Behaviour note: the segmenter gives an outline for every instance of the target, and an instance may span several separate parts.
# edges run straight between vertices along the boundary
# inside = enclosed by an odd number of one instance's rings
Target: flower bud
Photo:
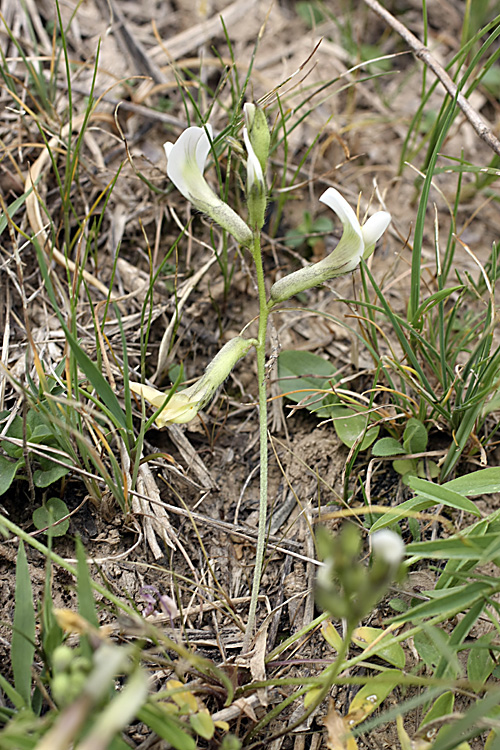
[[[156,419],[156,425],[160,428],[172,423],[182,424],[191,421],[202,408],[211,400],[219,386],[223,383],[237,362],[246,355],[251,347],[257,344],[256,339],[246,339],[242,337],[235,337],[224,345],[207,367],[203,376],[197,380],[194,384],[183,390],[175,393],[169,397],[169,392],[163,392],[149,386],[137,383],[130,383],[130,390],[141,396],[156,408],[161,410]]]
[[[243,108],[245,124],[248,134],[250,142],[261,167],[262,173],[266,174],[270,143],[270,133],[265,113],[261,108],[252,103],[246,103]]]
[[[260,230],[264,224],[267,199],[267,190],[262,168],[253,148],[249,137],[247,128],[243,127],[243,134],[248,156],[247,159],[247,175],[246,192],[250,224],[254,227]]]
[[[398,567],[404,558],[405,550],[405,546],[400,536],[396,533],[388,529],[384,529],[374,533],[370,538],[372,551],[375,559],[380,559],[388,565],[392,567]]]

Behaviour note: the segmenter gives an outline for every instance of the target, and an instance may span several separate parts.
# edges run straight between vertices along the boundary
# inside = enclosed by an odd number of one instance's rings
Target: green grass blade
[[[24,544],[20,541],[16,564],[15,607],[11,651],[11,657],[15,689],[22,697],[27,707],[31,704],[31,685],[32,681],[31,672],[35,649],[35,612],[31,582]]]

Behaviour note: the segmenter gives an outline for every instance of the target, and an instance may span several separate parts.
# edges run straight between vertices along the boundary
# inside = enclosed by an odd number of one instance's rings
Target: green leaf
[[[60,311],[43,251],[36,239],[34,243],[39,265],[45,285],[46,290],[54,310],[58,318],[66,339],[80,368],[114,419],[117,425],[127,431],[126,416],[121,407],[118,399],[108,382],[97,367],[90,359],[70,332]]]
[[[110,412],[114,417],[118,426],[127,429],[126,418],[116,395],[107,381],[97,367],[84,352],[77,341],[73,337],[67,328],[65,328],[65,334],[74,356],[81,370],[92,385],[99,397],[104,403]]]
[[[31,672],[35,650],[35,612],[31,582],[24,544],[20,540],[16,564],[15,606],[11,650],[11,658],[15,689],[22,697],[26,706],[30,706],[31,700]]]
[[[419,729],[441,717],[452,713],[454,705],[454,695],[452,692],[448,691],[438,697],[424,717],[419,727]]]
[[[25,707],[25,702],[23,698],[6,679],[0,672],[0,689],[4,692],[8,699],[19,711]]]
[[[469,584],[463,585],[452,591],[446,588],[446,595],[417,605],[411,608],[407,612],[390,619],[392,623],[406,622],[410,620],[422,619],[439,615],[443,620],[453,616],[459,612],[469,609],[475,603],[495,593],[496,589],[491,585],[485,582],[474,582]]]
[[[432,745],[432,750],[452,750],[457,747],[457,738],[464,737],[472,730],[472,734],[467,735],[470,737],[483,732],[484,728],[482,724],[485,716],[493,709],[497,707],[500,700],[500,691],[497,689],[493,689],[487,693],[485,697],[472,704],[472,705],[459,720],[445,728],[449,730],[447,733],[440,733]],[[479,723],[479,729],[477,729],[477,723]]]
[[[23,423],[21,418],[16,415],[10,425],[6,434],[9,437],[22,440],[23,436]],[[1,445],[6,454],[14,458],[21,458],[23,455],[23,450],[22,446],[18,446],[0,439]],[[8,411],[0,412],[0,422],[2,422],[11,415]],[[29,440],[29,430],[27,430],[27,436]]]
[[[200,736],[207,740],[210,740],[214,734],[215,730],[214,724],[211,716],[209,713],[201,711],[195,714],[190,714],[189,719],[193,731],[195,732]]]
[[[387,670],[370,678],[368,684],[362,687],[356,694],[349,707],[348,713],[345,719],[346,726],[354,726],[358,724],[377,708],[401,681],[402,673],[400,670]]]
[[[38,469],[33,472],[33,481],[35,485],[40,488],[48,487],[69,473],[70,467],[63,466],[50,461],[51,467],[45,470],[43,469]]]
[[[475,560],[480,560],[484,557],[488,542],[496,541],[500,541],[498,534],[484,534],[479,540],[470,536],[452,537],[445,539],[440,539],[435,541],[417,542],[412,542],[406,546],[406,552],[412,556],[425,557],[431,559],[440,559],[449,560],[453,559],[464,560],[468,559]]]
[[[424,314],[429,312],[436,304],[443,301],[450,296],[455,293],[462,290],[464,286],[456,286],[438,291],[425,300],[418,309],[415,314],[415,321],[418,321]]]
[[[427,430],[421,421],[415,418],[410,418],[407,423],[403,437],[403,446],[406,453],[418,453],[423,452],[427,449],[428,435]]]
[[[77,576],[78,610],[80,615],[95,628],[99,628],[99,621],[92,589],[92,583],[88,567],[85,549],[79,537],[76,537]],[[92,657],[93,649],[87,636],[81,639],[81,645],[82,653],[90,658]]]
[[[44,529],[48,528],[47,533],[54,537],[64,536],[67,532],[69,527],[69,519],[57,524],[58,521],[69,514],[69,510],[66,504],[59,497],[50,497],[45,504],[38,508],[33,513],[33,522],[37,529]]]
[[[476,642],[472,645],[468,656],[467,665],[467,676],[470,681],[482,684],[488,679],[496,665],[496,664],[490,653],[489,648],[492,638],[490,634],[478,638]]]
[[[500,492],[500,467],[492,467],[476,471],[446,482],[443,486],[453,490],[464,495],[475,495],[490,494]]]
[[[417,461],[414,459],[397,459],[393,461],[393,467],[396,472],[404,477],[405,476],[412,474],[414,475],[417,469]]]
[[[420,631],[414,635],[413,641],[415,648],[423,661],[429,668],[435,666],[439,663],[441,656],[441,651],[435,639],[431,637],[431,633],[438,630],[437,628],[429,626],[424,630]]]
[[[421,496],[433,501],[436,504],[443,504],[472,514],[479,517],[482,515],[474,503],[462,494],[450,488],[446,485],[440,485],[418,477],[412,477],[409,483],[410,487]]]
[[[145,704],[137,714],[137,718],[144,723],[160,737],[172,745],[177,750],[196,750],[196,743],[192,737],[180,728],[177,722],[159,707],[151,704]]]
[[[8,216],[12,218],[19,209],[25,202],[27,198],[30,194],[33,189],[32,187],[16,199],[8,206],[6,208]],[[6,216],[2,213],[0,216],[0,235],[4,231],[8,224],[8,220]]]
[[[2,495],[9,489],[13,482],[17,471],[20,466],[24,465],[24,460],[20,459],[17,461],[11,461],[0,454],[0,495]]]
[[[434,505],[442,504],[479,516],[480,512],[475,504],[465,496],[449,489],[447,485],[438,485],[415,476],[408,475],[408,484],[413,490],[418,492],[417,496],[398,505],[394,512],[388,513],[376,521],[371,528],[371,533],[407,517],[408,512],[415,513],[420,512]]]
[[[402,454],[406,452],[400,443],[395,439],[391,437],[385,437],[380,439],[373,445],[372,452],[372,456],[384,457]]]
[[[358,628],[353,632],[352,641],[362,649],[367,649],[376,640],[380,638],[382,642],[369,649],[367,657],[371,654],[375,655],[396,667],[403,669],[406,663],[405,653],[401,645],[395,641],[391,634],[383,636],[385,631],[379,628],[363,626]]]
[[[322,418],[329,416],[331,410],[322,408],[325,403],[325,396],[321,391],[326,390],[331,391],[331,383],[335,383],[338,379],[337,371],[330,362],[309,352],[285,350],[278,357],[278,376],[280,383],[280,388],[287,398],[296,403],[301,403],[310,411]],[[339,401],[330,393],[326,397],[330,400]]]
[[[321,631],[322,635],[328,643],[335,651],[339,652],[342,648],[343,640],[335,627],[331,621],[326,621],[322,626]]]
[[[347,447],[352,448],[362,437],[360,450],[366,450],[377,438],[379,431],[378,425],[370,430],[366,430],[370,420],[370,413],[353,408],[341,406],[332,406],[330,410],[335,430],[339,438]]]

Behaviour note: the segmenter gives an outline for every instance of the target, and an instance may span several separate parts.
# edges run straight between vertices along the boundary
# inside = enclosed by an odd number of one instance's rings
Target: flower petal
[[[340,271],[338,275],[354,270],[358,265],[363,254],[364,246],[363,237],[360,225],[355,213],[349,204],[335,188],[328,188],[322,195],[319,200],[329,206],[337,215],[341,221],[344,230],[340,242],[330,255],[322,263],[333,266]]]
[[[372,550],[374,555],[383,559],[387,564],[396,566],[400,564],[405,554],[405,544],[399,535],[389,529],[385,529],[377,532],[370,536]]]
[[[362,225],[361,230],[364,242],[365,248],[363,255],[365,259],[372,253],[376,243],[389,226],[391,220],[391,216],[388,212],[380,211],[373,215]]]
[[[165,144],[165,151],[167,155],[167,175],[185,198],[195,203],[198,194],[205,193],[206,182],[203,176],[203,172],[210,147],[209,139],[203,128],[192,126],[182,132],[175,144]]]
[[[140,383],[130,382],[129,387],[131,391],[144,398],[148,403],[152,404],[155,408],[159,408],[165,401],[167,397],[167,394],[157,389]]]
[[[212,126],[207,123],[203,128],[199,128],[202,132],[198,140],[196,147],[196,160],[201,173],[203,174],[208,156],[210,152],[213,139],[213,133]]]
[[[248,155],[247,164],[247,190],[251,190],[254,184],[259,185],[259,190],[264,189],[264,179],[261,165],[256,155],[250,140],[247,128],[243,127],[243,136]]]
[[[196,416],[199,408],[199,404],[197,399],[192,399],[183,391],[173,394],[168,403],[155,420],[158,427],[161,428],[171,423],[176,423],[180,424],[188,422]],[[168,392],[163,392],[149,386],[137,383],[130,383],[129,386],[131,391],[142,397],[156,409],[160,408],[165,402],[168,396]]]
[[[203,176],[206,160],[210,151],[212,131],[211,126],[207,125],[203,128],[194,126],[188,128],[182,133],[174,144],[167,142],[164,147],[167,158],[167,175],[177,188],[181,194],[199,210],[206,214],[234,236],[240,244],[247,246],[251,244],[253,237],[252,232],[238,214],[218,196],[213,191]]]
[[[330,187],[320,196],[319,200],[331,208],[336,213],[344,227],[344,231],[348,228],[360,238],[362,238],[361,228],[355,212],[349,204],[336,189]]]

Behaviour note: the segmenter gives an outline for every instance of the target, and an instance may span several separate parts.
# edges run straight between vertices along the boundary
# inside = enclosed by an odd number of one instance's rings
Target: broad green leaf
[[[51,461],[51,466],[47,469],[36,469],[33,473],[33,481],[35,485],[40,488],[44,488],[48,487],[56,482],[60,479],[68,474],[70,467],[62,466],[61,464],[57,464]]]
[[[68,515],[69,511],[67,505],[59,497],[53,497],[47,500],[45,504],[38,508],[33,513],[33,522],[37,529],[45,529],[50,527],[49,533],[54,537],[64,536],[67,532],[69,527],[69,519],[57,524],[58,521]]]
[[[322,418],[329,415],[329,410],[323,409],[321,405],[325,396],[320,391],[332,389],[330,383],[334,383],[338,378],[337,371],[329,361],[309,352],[286,350],[280,353],[278,357],[278,376],[280,383],[280,388],[287,398],[296,403],[303,403],[306,408]],[[332,393],[325,398],[337,400]]]
[[[189,719],[193,731],[197,734],[207,740],[211,739],[215,730],[214,724],[211,715],[207,712],[201,711],[195,714],[190,714]]]
[[[372,447],[372,455],[379,457],[386,457],[405,453],[405,451],[401,444],[395,439],[391,437],[385,437],[378,440]]]
[[[403,445],[406,453],[418,453],[423,452],[427,449],[428,435],[427,430],[422,422],[415,418],[410,418],[408,421],[404,431],[403,441]]]
[[[467,675],[469,680],[473,682],[484,683],[492,673],[496,665],[491,655],[489,648],[492,638],[489,634],[478,638],[475,643],[471,645],[467,662]]]
[[[16,415],[10,425],[6,434],[8,437],[15,438],[22,441],[23,435],[23,423],[21,418]],[[19,458],[23,457],[23,450],[22,446],[18,446],[0,438],[0,443],[4,452],[11,457],[15,458]],[[9,411],[4,411],[0,413],[0,424],[11,415]],[[27,428],[27,437],[29,440],[29,431]]]
[[[387,670],[370,678],[369,683],[361,688],[356,694],[349,707],[349,711],[345,719],[346,726],[350,728],[360,723],[377,708],[400,682],[402,678],[402,672],[399,670]]]
[[[357,409],[341,406],[332,406],[330,409],[330,414],[333,419],[334,428],[339,438],[347,447],[352,448],[364,434],[359,450],[366,450],[377,438],[379,431],[379,426],[366,430],[370,420],[370,415]]]
[[[140,709],[136,717],[145,724],[160,737],[165,740],[177,750],[196,750],[196,743],[191,735],[184,731],[174,719],[158,705],[147,704]]]
[[[22,697],[14,688],[8,680],[0,673],[0,689],[4,692],[8,699],[16,709],[20,710],[25,707],[25,703]]]
[[[321,632],[323,636],[328,643],[335,651],[339,652],[342,646],[343,640],[335,627],[332,622],[325,622],[321,628]]]
[[[392,665],[401,669],[405,667],[406,660],[404,651],[401,645],[395,641],[392,635],[383,635],[385,631],[381,629],[371,627],[363,626],[358,628],[353,632],[352,641],[357,645],[363,649],[367,649],[375,640],[381,639],[381,643],[376,645],[370,650],[368,656],[371,652]]]
[[[17,461],[11,461],[0,454],[0,495],[3,495],[10,487],[15,478],[16,472],[20,466],[24,465],[24,460],[20,459]]]
[[[196,712],[198,709],[198,704],[195,695],[188,689],[183,689],[185,684],[178,680],[172,679],[167,681],[166,686],[167,690],[172,690],[174,691],[170,697],[179,708],[181,713]]]
[[[445,619],[453,616],[459,612],[469,609],[474,603],[494,594],[497,588],[486,582],[472,582],[454,590],[450,593],[447,589],[445,595],[437,599],[432,599],[412,607],[406,612],[391,619],[391,621],[396,623],[405,622],[412,620],[421,619],[438,615]]]
[[[498,736],[499,736],[495,730],[491,730],[486,739],[484,747],[484,750],[494,750],[495,747],[497,747],[496,742],[495,742]]]
[[[417,468],[417,461],[414,459],[397,459],[393,461],[393,467],[396,472],[404,477],[411,474],[415,475]]]
[[[480,512],[475,504],[465,496],[459,492],[444,485],[440,485],[418,477],[413,477],[409,483],[410,487],[422,497],[427,498],[437,504],[443,504],[472,514],[480,517]]]
[[[35,650],[35,612],[31,582],[24,544],[20,540],[16,564],[15,606],[12,638],[11,643],[11,658],[15,689],[22,696],[26,706],[30,706],[31,700],[31,672]]]
[[[464,495],[475,495],[490,494],[500,492],[500,467],[492,467],[476,471],[446,482],[443,486],[454,491]]]
[[[472,730],[472,733],[467,735],[470,737],[483,733],[484,729],[483,723],[484,717],[488,715],[491,710],[497,707],[500,701],[500,690],[496,689],[492,689],[482,698],[473,703],[471,707],[467,709],[462,717],[451,725],[442,728],[449,731],[444,732],[440,732],[432,746],[432,750],[452,750],[457,747],[457,737],[462,737]]]
[[[441,717],[452,713],[454,705],[454,695],[451,691],[447,691],[438,697],[433,704],[420,723],[419,729],[433,721]]]
[[[413,640],[415,648],[423,661],[428,667],[435,667],[440,661],[442,654],[436,639],[431,637],[431,633],[435,633],[439,628],[429,626],[424,630],[417,632],[414,637]]]

